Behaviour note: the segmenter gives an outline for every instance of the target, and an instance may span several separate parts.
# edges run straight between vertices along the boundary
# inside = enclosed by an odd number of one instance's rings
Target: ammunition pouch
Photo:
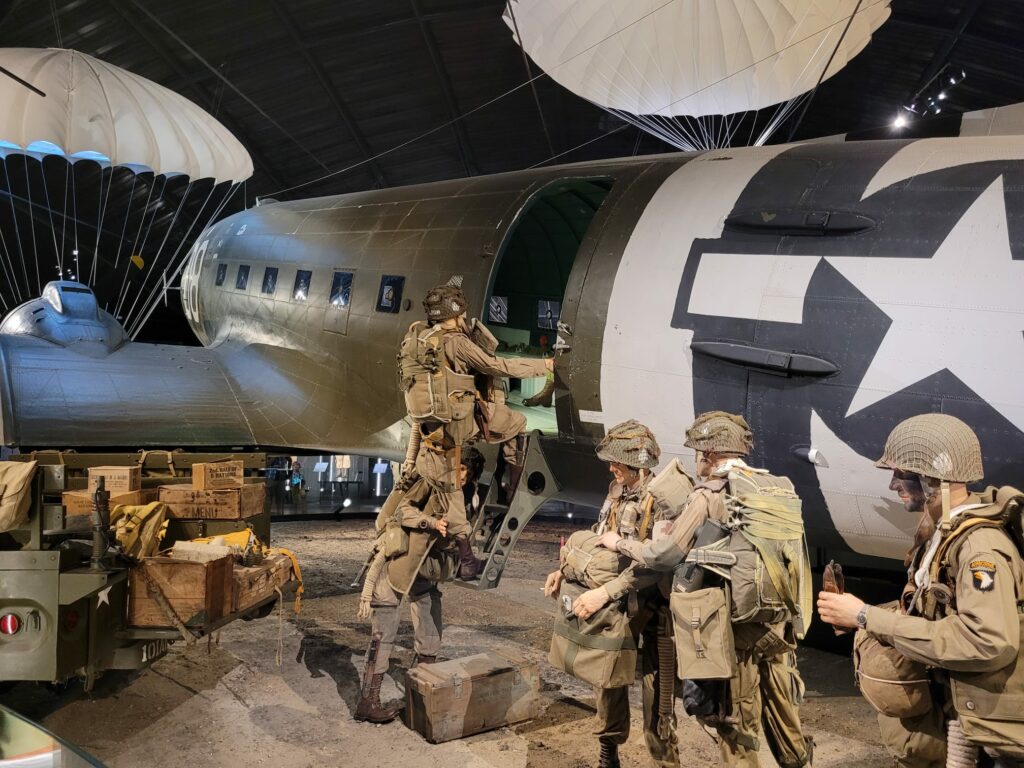
[[[734,677],[737,671],[734,636],[730,614],[728,589],[724,588],[708,588],[690,592],[673,592],[670,597],[670,607],[674,623],[674,637],[676,645],[677,672],[680,679],[697,680],[726,679]]]
[[[573,585],[563,584],[554,622],[552,641],[548,660],[552,666],[596,687],[604,689],[624,687],[632,684],[636,676],[637,646],[630,624],[630,618],[617,601],[607,604],[585,621],[572,614],[572,603],[584,590]]]
[[[406,554],[409,550],[409,533],[396,522],[391,522],[385,529],[383,536],[383,551],[387,559],[393,559]]]
[[[853,657],[856,682],[863,696],[874,709],[882,715],[903,719],[921,716],[930,711],[933,705],[929,676],[925,665],[910,659],[865,630],[858,630],[855,635]],[[898,611],[898,603],[890,603],[880,607],[888,610]]]

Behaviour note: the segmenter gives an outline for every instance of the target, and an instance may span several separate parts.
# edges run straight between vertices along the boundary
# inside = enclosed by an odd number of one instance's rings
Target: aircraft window
[[[508,324],[509,320],[509,298],[506,296],[492,296],[489,301],[488,314],[488,322],[498,324]]]
[[[560,314],[560,310],[561,302],[557,301],[540,300],[538,303],[538,328],[552,330],[556,329]]]
[[[379,312],[394,313],[398,313],[402,298],[402,293],[404,285],[404,276],[400,276],[384,275],[381,280],[376,309]]]
[[[348,307],[350,303],[353,278],[353,273],[341,271],[334,272],[330,296],[330,306],[342,309]]]
[[[309,295],[312,272],[308,270],[298,270],[296,276],[293,291],[293,299],[297,301],[306,301]]]
[[[276,286],[278,275],[278,268],[274,267],[267,267],[265,270],[262,285],[261,292],[266,295],[273,295],[276,290]]]
[[[249,265],[239,265],[239,266],[236,278],[236,289],[241,290],[245,290],[247,286],[247,282],[250,269]]]
[[[227,268],[228,264],[223,262],[217,265],[215,284],[216,286],[220,286],[224,283],[226,276]]]

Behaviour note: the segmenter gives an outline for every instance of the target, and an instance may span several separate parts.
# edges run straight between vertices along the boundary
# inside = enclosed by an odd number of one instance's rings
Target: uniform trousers
[[[669,731],[669,737],[665,739],[658,735],[660,720],[658,696],[662,671],[659,667],[657,640],[659,624],[659,614],[662,621],[672,622],[667,605],[658,603],[641,610],[637,617],[640,621],[634,623],[634,637],[641,644],[642,694],[644,736],[649,753],[654,763],[665,768],[679,766],[678,744],[674,715]],[[620,746],[627,741],[630,730],[630,710],[628,696],[629,686],[595,690],[597,707],[595,735],[601,740],[608,740]],[[672,676],[674,686],[675,668],[663,672]]]
[[[753,648],[737,648],[737,674],[729,682],[732,718],[737,719],[734,724],[716,725],[720,740],[720,750],[724,765],[758,768],[759,731],[762,726],[769,747],[780,768],[799,768],[808,764],[810,756],[809,744],[804,738],[799,717],[799,707],[803,697],[803,685],[796,667],[795,651],[780,653],[766,657],[756,644]],[[781,636],[784,627],[776,626],[775,631]]]
[[[442,636],[442,612],[441,593],[435,583],[417,576],[408,595],[414,634],[414,647],[417,654],[423,656],[437,656],[441,650]],[[387,672],[391,655],[400,624],[401,595],[392,588],[382,573],[378,580],[371,600],[372,614],[372,632],[380,641],[373,673],[382,674]]]

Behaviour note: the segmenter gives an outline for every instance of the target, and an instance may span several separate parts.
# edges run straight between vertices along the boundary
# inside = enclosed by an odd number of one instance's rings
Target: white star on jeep
[[[112,588],[109,586],[99,592],[97,596],[98,599],[97,604],[97,608],[102,605],[110,605],[109,598],[109,594]]]
[[[847,415],[855,413],[946,368],[1020,429],[1024,430],[1024,408],[1019,407],[1019,382],[1024,381],[1024,303],[1021,299],[1021,287],[1024,283],[1024,262],[1011,259],[1002,177],[998,178],[983,192],[958,221],[931,258],[903,258],[827,257],[827,261],[893,321],[890,325],[853,398]]]

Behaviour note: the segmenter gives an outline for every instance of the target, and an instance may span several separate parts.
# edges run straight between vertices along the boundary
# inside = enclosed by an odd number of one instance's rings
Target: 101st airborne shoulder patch
[[[975,560],[970,562],[969,566],[972,576],[972,582],[974,586],[978,591],[984,592],[993,591],[995,582],[995,566],[993,562],[982,560]]]

